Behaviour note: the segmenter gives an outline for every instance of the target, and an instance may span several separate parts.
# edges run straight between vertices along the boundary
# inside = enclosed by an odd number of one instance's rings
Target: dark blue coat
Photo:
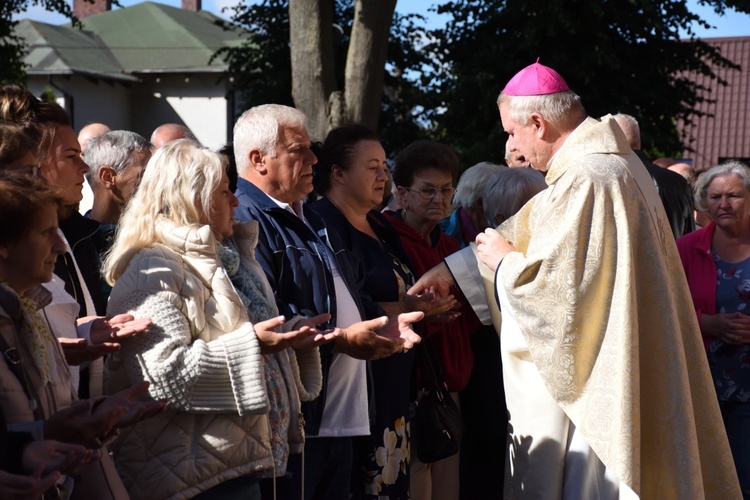
[[[235,209],[235,218],[242,221],[257,220],[260,228],[255,255],[271,284],[280,313],[289,318],[295,315],[312,316],[328,312],[332,317],[330,324],[321,327],[329,327],[336,322],[336,305],[335,288],[327,254],[326,246],[332,250],[338,268],[356,304],[362,318],[373,318],[383,315],[382,309],[359,290],[363,276],[363,271],[344,246],[337,232],[328,228],[321,217],[307,206],[302,209],[311,228],[295,215],[280,207],[260,189],[244,179],[239,178],[236,194],[241,205]],[[319,397],[312,402],[303,404],[307,433],[317,435],[325,403],[328,374],[332,359],[332,343],[321,347],[321,359],[323,371],[323,388]]]

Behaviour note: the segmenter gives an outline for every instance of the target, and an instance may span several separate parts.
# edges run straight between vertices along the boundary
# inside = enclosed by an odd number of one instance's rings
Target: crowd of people
[[[398,151],[386,152],[376,132],[355,123],[334,129],[313,143],[300,110],[276,104],[257,105],[239,116],[230,143],[217,152],[204,148],[183,124],[163,124],[147,139],[134,132],[90,123],[76,134],[63,107],[39,100],[19,84],[0,88],[0,498],[144,499],[463,500],[494,498],[750,498],[750,196],[750,167],[734,161],[695,175],[689,164],[650,160],[642,150],[637,120],[625,113],[593,119],[557,71],[537,63],[521,70],[503,89],[496,103],[507,138],[504,166],[485,162],[464,169],[450,145],[421,139]],[[457,413],[463,431],[452,436],[444,422],[416,417],[436,390]],[[435,459],[428,454],[427,425],[449,435],[456,448]],[[91,188],[92,202],[82,204],[84,186]]]

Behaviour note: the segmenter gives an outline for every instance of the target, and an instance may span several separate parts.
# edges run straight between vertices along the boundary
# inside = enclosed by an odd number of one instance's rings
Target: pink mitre
[[[568,85],[560,75],[554,69],[540,64],[537,58],[537,62],[519,71],[508,83],[501,93],[512,96],[526,96],[543,95],[561,92],[570,90]]]

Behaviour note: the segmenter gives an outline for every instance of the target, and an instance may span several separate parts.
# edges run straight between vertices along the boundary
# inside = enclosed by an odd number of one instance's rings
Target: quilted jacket
[[[0,410],[4,414],[8,431],[29,433],[36,441],[44,438],[44,421],[59,411],[69,407],[77,397],[60,344],[48,330],[43,337],[49,367],[49,379],[45,379],[29,344],[18,327],[18,321],[33,322],[32,316],[21,311],[17,293],[5,285],[0,285],[0,335],[7,346],[17,349],[21,362],[18,374],[14,373],[6,359],[0,358]],[[63,487],[62,498],[67,498],[72,489],[72,498],[95,498],[99,500],[121,500],[126,497],[123,486],[116,474],[107,475],[97,462],[92,462],[77,469],[74,476],[69,476],[59,483]],[[25,295],[42,308],[50,302],[52,294],[45,288],[40,286],[28,290]],[[18,375],[27,379],[30,395],[42,411],[35,412]],[[102,448],[103,460],[110,461],[106,448]]]
[[[108,389],[112,391],[147,379],[151,384],[149,392],[154,399],[169,398],[170,404],[167,412],[136,424],[114,444],[116,464],[132,499],[188,498],[228,480],[273,466],[260,347],[246,312],[217,255],[215,239],[209,226],[182,228],[165,219],[155,221],[163,243],[141,250],[132,258],[123,274],[113,286],[107,314],[130,313],[137,317],[150,317],[153,323],[148,331],[122,342],[122,351],[108,360]]]

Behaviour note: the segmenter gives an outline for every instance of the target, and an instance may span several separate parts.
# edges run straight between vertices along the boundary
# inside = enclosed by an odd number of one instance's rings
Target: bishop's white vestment
[[[576,477],[565,476],[575,467],[575,450],[582,438],[603,464],[603,471],[624,486],[619,492],[650,499],[741,498],[738,483],[687,284],[663,208],[646,169],[630,148],[616,122],[609,115],[600,121],[588,117],[567,139],[548,164],[547,187],[497,230],[517,248],[503,259],[495,275],[467,248],[445,260],[479,317],[500,327],[497,296],[504,302],[503,316],[512,315],[514,335],[499,327],[512,435],[513,488],[516,497],[556,498],[585,497],[590,485],[575,484]]]

